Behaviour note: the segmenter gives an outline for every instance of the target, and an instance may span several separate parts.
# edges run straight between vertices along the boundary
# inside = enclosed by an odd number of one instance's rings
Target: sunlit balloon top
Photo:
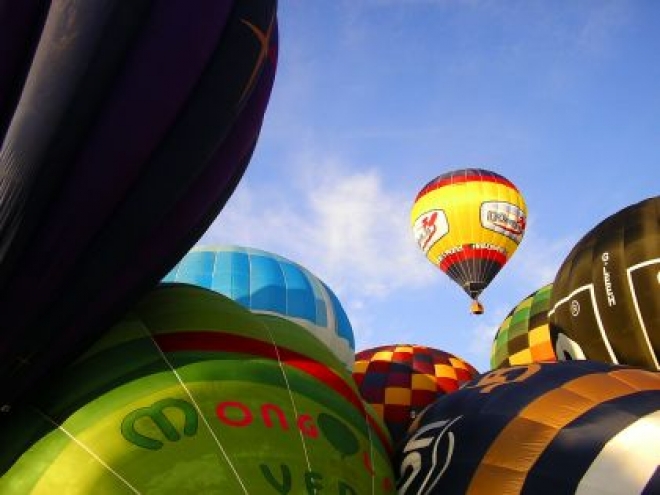
[[[307,493],[360,494],[393,492],[390,437],[374,412],[362,402],[348,371],[320,341],[287,319],[271,315],[256,315],[220,294],[186,284],[163,284],[148,293],[126,316],[59,374],[53,374],[44,392],[15,408],[0,421],[0,491],[3,495],[100,494],[201,494],[254,495]]]
[[[183,282],[207,288],[227,296],[254,312],[275,314],[287,317],[305,327],[321,340],[351,369],[354,359],[355,342],[351,324],[338,298],[326,284],[304,267],[279,255],[254,248],[227,245],[214,247],[197,246],[185,255],[164,279],[163,282]]]
[[[479,296],[515,252],[525,233],[527,213],[525,202],[517,187],[510,181],[497,173],[482,169],[468,168],[444,173],[426,184],[417,195],[411,211],[410,220],[415,240],[429,261],[443,271],[473,299],[472,312],[478,314],[484,311],[477,300]]]

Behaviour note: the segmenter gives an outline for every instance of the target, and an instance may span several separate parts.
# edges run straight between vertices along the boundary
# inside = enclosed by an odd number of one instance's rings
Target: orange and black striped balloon
[[[442,397],[420,415],[405,442],[398,450],[394,469],[399,471],[399,494],[457,493],[473,495],[654,494],[660,493],[660,374],[640,369],[585,360],[532,364],[494,370],[470,382],[455,393]]]

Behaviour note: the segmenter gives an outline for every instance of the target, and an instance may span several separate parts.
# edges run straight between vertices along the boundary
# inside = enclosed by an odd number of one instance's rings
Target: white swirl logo
[[[563,361],[572,360],[583,360],[587,359],[584,352],[579,344],[563,333],[558,333],[555,346],[555,352],[558,358]]]
[[[432,493],[433,489],[445,472],[449,465],[453,454],[455,442],[455,435],[448,429],[463,416],[460,416],[451,420],[443,420],[434,422],[419,429],[408,441],[403,451],[406,455],[401,464],[400,470],[401,478],[399,482],[399,494],[405,494],[422,471],[423,466],[426,475],[419,485],[415,493],[419,495]],[[441,448],[443,437],[447,440],[446,453],[442,455]]]

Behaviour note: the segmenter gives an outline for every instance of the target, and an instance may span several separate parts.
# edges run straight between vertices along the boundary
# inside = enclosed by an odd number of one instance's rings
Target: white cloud
[[[423,256],[417,249],[411,234],[408,219],[410,204],[409,198],[398,197],[391,191],[385,189],[379,174],[373,170],[343,176],[336,174],[324,175],[323,181],[317,185],[317,191],[310,199],[311,209],[318,222],[312,236],[317,246],[326,253],[323,257],[323,270],[332,273],[342,272],[341,278],[354,288],[359,288],[364,295],[383,295],[402,286],[417,286],[427,280]]]
[[[302,147],[280,167],[267,170],[259,163],[255,163],[211,228],[199,243],[235,244],[253,247],[276,253],[303,265],[327,283],[337,294],[352,323],[358,349],[394,342],[411,342],[424,343],[456,353],[483,371],[488,367],[493,336],[507,313],[523,297],[553,280],[557,269],[577,238],[547,238],[532,219],[520,248],[496,279],[497,283],[486,297],[487,313],[477,320],[467,313],[468,301],[457,287],[426,260],[415,244],[409,225],[409,214],[412,201],[397,183],[385,182],[383,169],[352,167],[347,160],[329,157],[329,151]],[[424,299],[426,293],[437,294],[431,297],[443,310],[434,307],[430,313],[431,323],[425,320],[408,300],[416,294]],[[451,328],[462,329],[463,337],[440,337],[438,327],[444,332]],[[277,177],[277,184],[260,179],[250,180],[259,173],[268,173]],[[445,323],[443,317],[450,314],[455,323]],[[460,310],[453,307],[454,301],[460,301]],[[453,340],[461,338],[464,344],[460,345]]]
[[[411,200],[386,187],[379,172],[374,169],[356,171],[330,159],[321,164],[315,157],[315,167],[300,167],[298,172],[279,179],[278,188],[256,187],[246,180],[241,184],[215,222],[202,239],[199,244],[239,244],[274,252],[301,264],[325,281],[347,303],[357,308],[364,305],[362,298],[383,297],[402,287],[416,287],[432,282],[434,273],[426,266],[427,262],[415,244],[410,230],[408,218]],[[280,184],[289,184],[291,189],[283,190]]]

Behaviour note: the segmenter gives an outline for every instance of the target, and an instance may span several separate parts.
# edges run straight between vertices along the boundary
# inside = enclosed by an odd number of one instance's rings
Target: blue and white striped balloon
[[[221,293],[254,312],[274,314],[288,318],[306,328],[320,340],[352,371],[355,349],[353,330],[349,320],[338,298],[326,284],[304,267],[279,255],[257,249],[230,245],[217,246],[197,246],[187,253],[162,281],[177,282],[196,285]]]

